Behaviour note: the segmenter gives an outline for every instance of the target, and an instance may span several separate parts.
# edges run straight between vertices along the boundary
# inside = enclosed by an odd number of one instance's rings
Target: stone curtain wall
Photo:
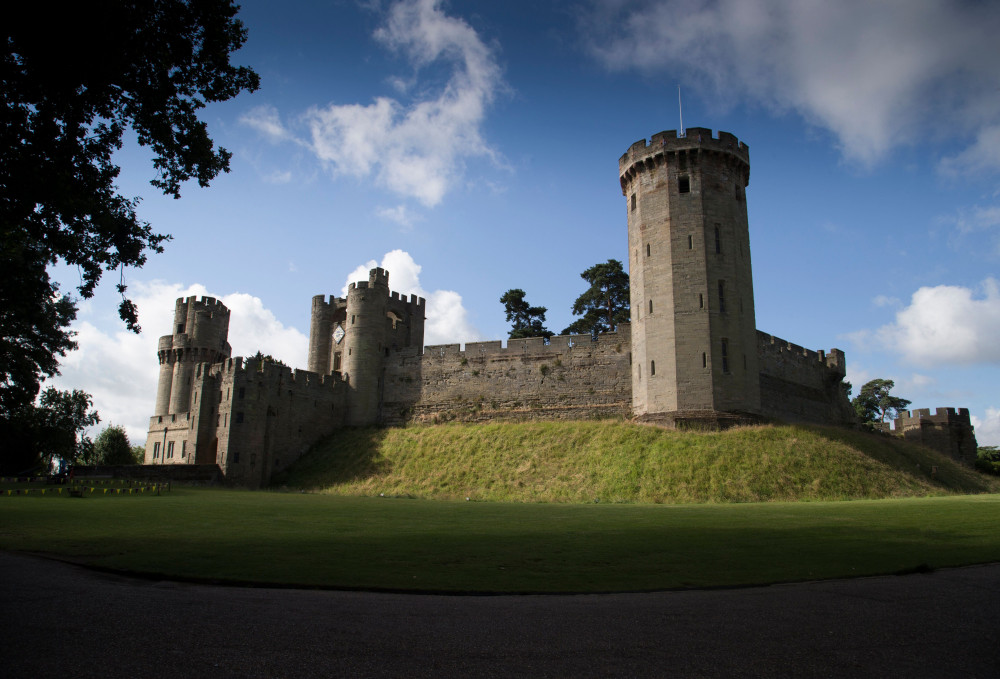
[[[501,341],[466,343],[464,352],[458,344],[427,347],[421,356],[412,348],[392,353],[386,362],[380,422],[388,425],[455,420],[482,421],[497,419],[593,419],[607,417],[628,417],[631,412],[630,354],[631,336],[628,324],[622,324],[617,332],[603,334],[594,339],[587,335],[554,336],[547,345],[541,338],[509,340],[505,349]]]
[[[266,484],[272,474],[285,468],[303,454],[314,443],[345,425],[347,385],[336,374],[323,377],[313,373],[270,363],[259,364],[251,359],[243,367],[241,358],[236,358],[220,364],[220,391],[221,403],[218,415],[218,462],[225,472],[228,482],[254,487]]]
[[[841,425],[854,423],[854,412],[841,385],[846,372],[845,356],[841,350],[833,349],[828,352],[812,351],[765,333],[758,331],[758,361],[760,370],[761,412],[765,416],[783,421]]]

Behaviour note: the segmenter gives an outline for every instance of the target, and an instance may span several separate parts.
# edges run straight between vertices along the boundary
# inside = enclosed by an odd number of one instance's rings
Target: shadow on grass
[[[359,480],[386,473],[391,470],[391,462],[381,455],[381,444],[387,434],[384,429],[372,427],[342,429],[315,444],[298,460],[285,470],[275,475],[272,480],[272,487],[287,486],[306,489],[316,489]]]
[[[920,479],[947,490],[969,494],[998,492],[998,484],[974,469],[925,446],[903,441],[894,437],[876,433],[824,427],[816,427],[816,431],[826,438],[845,444],[914,478]]]

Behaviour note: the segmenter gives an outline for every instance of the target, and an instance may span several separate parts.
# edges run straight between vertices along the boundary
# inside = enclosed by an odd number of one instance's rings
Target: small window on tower
[[[650,376],[655,376],[655,361],[651,361],[650,374]]]
[[[714,231],[715,235],[715,252],[720,255],[722,251],[721,246],[721,237],[720,228],[717,224]]]
[[[181,334],[184,333],[185,329],[185,325],[183,324],[178,324],[177,329],[177,334]]]
[[[728,341],[725,337],[721,341],[721,348],[722,370],[723,373],[729,373],[728,352]]]
[[[719,310],[719,312],[726,312],[725,299],[725,288],[724,281],[720,280],[718,283]]]
[[[703,351],[702,358],[703,368],[707,368],[707,353]]]
[[[678,191],[683,194],[690,192],[690,179],[687,175],[683,175],[678,178]]]
[[[704,297],[703,293],[699,293],[699,308],[704,308]]]
[[[646,253],[647,257],[649,257],[651,253],[650,245],[648,244],[647,243],[646,249]]]
[[[633,212],[636,208],[636,195],[634,192],[631,196],[631,209]]]
[[[652,314],[653,310],[653,301],[651,300],[649,300],[649,313]]]
[[[689,234],[688,239],[688,245],[689,249],[693,249],[693,236]]]

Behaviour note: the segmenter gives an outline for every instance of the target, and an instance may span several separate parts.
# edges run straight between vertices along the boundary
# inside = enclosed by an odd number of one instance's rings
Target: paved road
[[[727,590],[605,595],[468,597],[220,587],[129,579],[23,555],[0,552],[0,675],[7,677],[154,677],[652,677],[1000,677],[1000,565],[950,570],[927,574]]]

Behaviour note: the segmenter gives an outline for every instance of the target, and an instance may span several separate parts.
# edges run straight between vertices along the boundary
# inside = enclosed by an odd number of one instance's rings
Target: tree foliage
[[[247,360],[253,360],[257,361],[259,366],[261,366],[266,362],[281,366],[286,366],[287,364],[280,360],[273,357],[270,354],[264,355],[260,349],[254,355],[249,357]]]
[[[620,323],[628,322],[630,314],[630,300],[629,277],[619,260],[610,259],[606,262],[597,264],[585,270],[580,276],[591,286],[575,300],[572,309],[573,316],[583,316],[566,328],[563,333],[593,334],[614,331]]]
[[[0,62],[0,280],[0,417],[9,418],[32,403],[39,389],[40,376],[56,374],[58,357],[75,347],[67,327],[76,314],[73,300],[60,296],[47,268],[62,261],[80,272],[79,296],[91,298],[103,272],[143,266],[148,252],[161,252],[166,236],[155,232],[135,214],[138,199],[121,196],[115,183],[121,169],[112,160],[129,128],[140,144],[153,150],[154,186],[176,199],[184,182],[193,179],[203,186],[229,167],[230,152],[215,147],[197,113],[208,103],[223,101],[259,86],[258,75],[248,68],[231,66],[228,58],[246,41],[246,29],[235,17],[238,8],[229,0],[133,0],[128,3],[106,1],[73,3],[21,3],[4,14],[3,30],[6,48]],[[127,297],[123,276],[117,286],[122,298],[119,313],[129,329],[139,332],[137,308]]]
[[[500,301],[505,306],[506,320],[512,324],[509,339],[536,337],[551,337],[554,333],[545,328],[544,324],[547,307],[532,307],[525,299],[526,293],[520,289],[510,289],[501,296]]]
[[[870,381],[862,386],[857,396],[852,400],[852,404],[861,423],[868,424],[879,422],[885,422],[887,418],[894,419],[900,411],[905,410],[912,401],[889,394],[895,385],[893,380],[877,378]]]
[[[92,397],[82,390],[62,391],[50,387],[43,391],[37,404],[22,406],[8,416],[0,419],[0,438],[3,442],[0,466],[2,473],[13,474],[49,467],[54,459],[58,458],[69,464],[91,464],[95,462],[93,443],[82,433],[86,428],[99,422],[98,412],[92,410]]]
[[[124,428],[118,425],[109,424],[97,436],[94,440],[94,448],[97,464],[108,465],[128,465],[141,463],[141,457],[137,458],[125,432]]]

